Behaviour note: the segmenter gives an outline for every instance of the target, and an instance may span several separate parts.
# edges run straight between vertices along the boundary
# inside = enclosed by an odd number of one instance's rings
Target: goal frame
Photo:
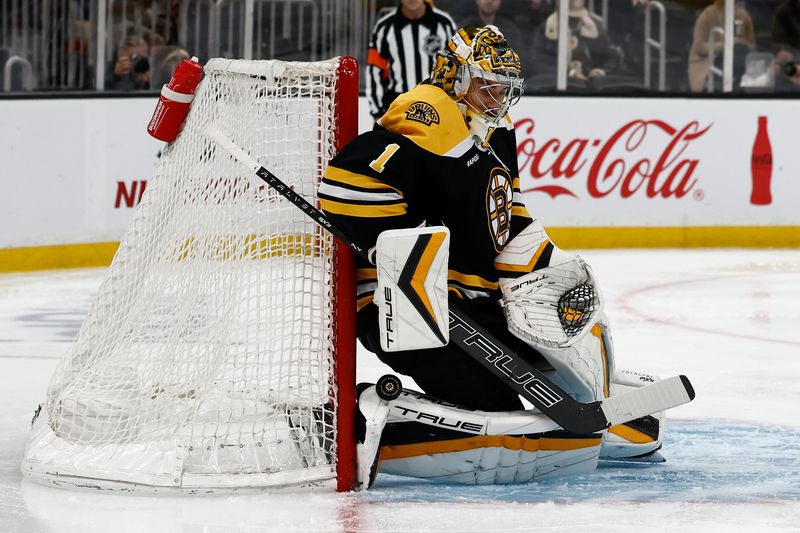
[[[333,240],[328,254],[331,298],[326,309],[330,313],[328,354],[332,353],[327,379],[329,398],[335,398],[335,457],[325,468],[309,463],[308,471],[288,473],[258,470],[252,473],[198,474],[180,472],[186,451],[176,439],[151,443],[155,446],[173,440],[178,448],[171,457],[147,455],[153,448],[148,441],[142,441],[121,453],[127,464],[139,463],[136,453],[146,454],[140,460],[146,470],[148,464],[161,463],[161,468],[155,471],[145,470],[140,474],[127,474],[125,468],[106,470],[106,475],[94,477],[103,461],[115,456],[114,445],[97,445],[81,450],[80,444],[63,441],[53,432],[47,410],[40,407],[33,421],[34,431],[21,466],[23,474],[38,482],[62,487],[130,491],[200,493],[286,486],[324,486],[341,492],[355,490],[356,480],[356,344],[355,259],[353,253],[345,244]],[[358,63],[353,57],[336,58],[334,79],[325,93],[333,103],[326,132],[334,131],[326,157],[338,152],[358,134]],[[278,61],[273,63],[301,67],[334,62],[289,63]],[[258,77],[259,72],[250,72],[250,65],[243,65],[243,71],[234,68],[230,71]],[[317,161],[320,174],[314,174],[317,185],[323,169],[321,156]],[[51,444],[55,446],[52,452],[46,451]],[[67,462],[60,462],[59,458],[67,457]],[[78,462],[71,464],[73,455]],[[328,475],[320,476],[326,469]]]

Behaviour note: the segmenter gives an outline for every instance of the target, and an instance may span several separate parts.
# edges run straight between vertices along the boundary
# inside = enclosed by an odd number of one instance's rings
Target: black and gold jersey
[[[493,261],[510,240],[532,221],[520,195],[514,129],[509,119],[491,135],[489,150],[481,150],[475,146],[460,109],[444,91],[429,84],[421,84],[398,98],[376,124],[375,129],[354,139],[330,162],[319,190],[320,206],[350,238],[366,249],[373,246],[383,230],[431,225],[446,225],[451,233],[448,281],[450,289],[463,299],[499,295],[498,274]],[[376,269],[362,260],[357,273],[359,310],[371,300],[376,283]]]

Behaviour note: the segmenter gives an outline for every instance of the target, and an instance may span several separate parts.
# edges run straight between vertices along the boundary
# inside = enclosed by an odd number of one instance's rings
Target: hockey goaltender
[[[593,471],[601,459],[661,462],[663,407],[636,393],[658,384],[653,376],[615,370],[612,342],[596,279],[581,257],[554,246],[540,222],[530,215],[520,194],[514,128],[507,111],[521,96],[523,84],[519,57],[495,26],[460,28],[438,55],[430,78],[397,98],[371,131],[358,136],[331,161],[319,190],[321,208],[349,238],[371,252],[358,260],[358,334],[362,344],[396,372],[411,377],[424,393],[403,389],[397,378],[387,377],[376,384],[359,384],[358,419],[358,484],[361,489],[371,487],[377,471],[454,483],[486,484],[524,483],[543,478]],[[575,406],[590,407],[607,415],[614,397],[628,396],[645,406],[637,418],[576,432],[557,420],[563,394]],[[682,397],[671,406],[693,398],[681,387]],[[537,408],[526,411],[520,393]],[[481,325],[481,332],[454,317]]]

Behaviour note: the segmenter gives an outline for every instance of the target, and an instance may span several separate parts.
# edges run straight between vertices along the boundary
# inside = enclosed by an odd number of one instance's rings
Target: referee
[[[436,52],[443,49],[445,43],[456,32],[457,28],[452,18],[444,11],[434,8],[432,0],[399,0],[397,9],[378,20],[372,33],[367,61],[367,77],[366,92],[371,114],[375,119],[380,118],[398,95],[409,90],[429,77]]]

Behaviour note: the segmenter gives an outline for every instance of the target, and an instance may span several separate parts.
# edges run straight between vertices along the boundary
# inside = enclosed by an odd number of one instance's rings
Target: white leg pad
[[[391,457],[391,450],[383,452],[380,467],[382,473],[414,477],[450,483],[475,484],[513,484],[526,483],[542,479],[591,472],[596,468],[600,449],[600,438],[585,447],[574,449],[530,450],[516,449],[521,439],[510,438],[505,441],[487,442],[482,446],[476,441],[474,449],[435,453],[428,452],[406,457]],[[543,438],[527,440],[527,445],[534,449],[538,440],[540,444],[549,446],[558,439]]]
[[[366,424],[364,442],[358,442],[356,448],[357,469],[356,490],[366,490],[370,486],[372,474],[371,470],[379,451],[381,436],[389,415],[389,403],[378,397],[375,386],[373,386],[362,392],[358,399],[358,409],[365,418]]]
[[[595,468],[599,457],[602,434],[579,436],[563,433],[558,425],[542,414],[523,411],[509,412],[491,412],[473,411],[434,401],[412,391],[404,390],[398,399],[389,402],[388,424],[396,435],[409,429],[401,444],[393,444],[390,439],[384,439],[380,454],[380,472],[452,483],[479,484],[498,484],[527,483],[541,478],[588,472]],[[408,422],[417,422],[432,427],[420,432],[419,425]]]

